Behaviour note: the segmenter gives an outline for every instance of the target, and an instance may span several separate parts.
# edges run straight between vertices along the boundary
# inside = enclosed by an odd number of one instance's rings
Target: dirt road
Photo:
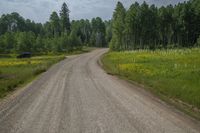
[[[0,133],[191,133],[200,132],[200,125],[194,121],[179,113],[175,110],[161,102],[142,89],[105,73],[98,64],[97,61],[103,53],[105,53],[108,49],[99,49],[92,52],[71,57],[55,65],[47,72],[40,76],[38,80],[35,81],[18,94],[0,106]]]

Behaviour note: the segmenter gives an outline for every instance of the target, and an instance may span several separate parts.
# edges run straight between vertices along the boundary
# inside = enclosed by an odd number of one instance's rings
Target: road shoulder
[[[112,73],[112,71],[108,70],[104,64],[103,65],[102,59],[106,53],[102,55],[97,62],[98,64],[104,71],[106,73],[114,80],[116,80],[125,86],[127,86],[130,88],[134,89],[134,91],[143,95],[156,104],[156,105],[160,106],[180,119],[185,122],[192,126],[200,131],[200,117],[199,113],[192,112],[189,110],[191,112],[188,112],[188,110],[184,109],[187,107],[183,107],[183,105],[171,100],[166,97],[158,95],[154,93],[146,86],[138,83],[134,81],[130,80],[125,77]]]

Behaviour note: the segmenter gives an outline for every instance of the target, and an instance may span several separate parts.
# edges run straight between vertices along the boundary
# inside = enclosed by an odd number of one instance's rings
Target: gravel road
[[[113,76],[106,74],[97,63],[101,55],[107,51],[107,49],[98,49],[88,53],[80,55],[72,56],[51,67],[46,73],[42,74],[39,78],[16,94],[5,101],[1,102],[0,109],[0,133],[196,133],[200,132],[200,126],[199,122],[191,119],[170,106],[162,102],[141,88],[130,84]]]

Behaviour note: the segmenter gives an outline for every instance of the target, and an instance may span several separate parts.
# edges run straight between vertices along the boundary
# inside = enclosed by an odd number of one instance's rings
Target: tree
[[[0,34],[3,34],[7,32],[12,32],[25,31],[26,29],[25,22],[24,18],[19,15],[18,13],[14,12],[10,14],[3,14],[0,19]]]
[[[32,32],[20,32],[19,34],[18,32],[17,39],[17,51],[20,52],[34,52],[33,49],[33,44],[35,44],[35,39],[36,41],[35,34]]]
[[[61,37],[55,37],[51,39],[51,49],[52,47],[51,51],[55,53],[63,52],[62,44],[61,40],[62,42]]]
[[[107,48],[107,44],[111,41],[112,37],[112,24],[111,20],[103,22],[105,23],[106,31],[105,39],[106,41],[106,46]]]
[[[69,42],[71,45],[71,49],[70,50],[78,49],[82,49],[82,43],[80,37],[77,36],[76,33],[72,32],[71,33],[69,37]]]
[[[100,17],[96,17],[98,18],[93,18],[91,22],[92,32],[91,38],[90,39],[90,43],[92,46],[101,47],[105,47],[106,45],[105,34],[106,36],[106,29],[105,24]]]
[[[197,14],[195,13],[195,9],[192,7],[191,2],[188,2],[188,3],[184,5],[184,7],[182,11],[182,15],[181,15],[183,22],[185,34],[185,40],[183,45],[187,47],[191,46],[196,42],[196,38],[198,38],[198,33],[196,28],[199,28],[195,25],[198,23],[199,23]]]
[[[66,3],[63,3],[60,13],[61,20],[62,32],[70,33],[70,23],[69,14],[70,12]]]
[[[0,38],[0,53],[5,53],[6,51],[5,52],[6,48],[6,44],[5,44],[3,35],[1,35]]]
[[[60,34],[60,20],[58,14],[55,12],[53,12],[50,17],[50,21],[52,33],[54,37],[61,35]]]
[[[148,5],[145,1],[141,6],[138,2],[133,3],[127,11],[126,10],[121,2],[117,3],[112,19],[108,21],[104,21],[99,17],[94,18],[90,21],[86,19],[76,20],[70,22],[69,15],[70,12],[66,3],[63,3],[59,16],[56,12],[52,12],[49,21],[43,24],[32,21],[28,19],[25,19],[17,13],[3,14],[0,18],[0,53],[7,53],[20,52],[27,51],[40,53],[47,52],[59,52],[72,51],[81,48],[84,46],[106,47],[108,43],[112,50],[123,50],[146,49],[164,48],[183,47],[192,47],[199,44],[200,28],[200,0],[189,0],[189,1],[175,5],[175,6],[170,5],[161,7],[157,7],[154,5]]]
[[[124,49],[123,42],[124,36],[124,32],[125,24],[124,26],[125,20],[126,11],[122,3],[120,2],[118,2],[114,13],[113,15],[112,22],[112,32],[113,36],[110,44],[110,48],[116,50]]]
[[[45,44],[43,39],[42,36],[39,35],[36,39],[35,43],[33,45],[33,51],[39,53],[45,52],[44,51],[44,46]]]
[[[69,36],[65,35],[64,34],[61,38],[61,43],[62,51],[66,51],[67,52],[72,51],[72,47],[70,43]]]
[[[136,2],[133,4],[132,4],[126,14],[125,21],[125,31],[124,29],[125,37],[125,45],[126,45],[125,47],[129,49],[133,49],[138,47],[139,41],[140,40],[141,28],[140,28],[141,26],[139,22],[140,21],[139,17],[140,19],[140,8],[138,3]]]
[[[151,27],[150,25],[149,28],[149,32],[148,37],[149,35],[148,41],[149,39],[148,43],[150,45],[148,46],[150,49],[154,49],[158,47],[159,39],[159,25],[158,20],[159,22],[158,13],[158,9],[154,6],[156,5],[151,5],[149,9],[149,16],[151,16],[149,19]]]
[[[5,50],[3,50],[7,53],[12,53],[12,52],[16,50],[14,50],[15,48],[16,42],[14,34],[15,33],[7,32],[3,35],[3,41],[5,48],[4,46]]]
[[[200,47],[200,35],[199,38],[197,40],[196,46]]]

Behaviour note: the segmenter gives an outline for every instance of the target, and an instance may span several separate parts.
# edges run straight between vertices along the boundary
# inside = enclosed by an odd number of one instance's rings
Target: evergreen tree
[[[104,47],[106,44],[105,40],[106,30],[105,24],[102,20],[101,18],[97,17],[98,18],[93,18],[91,23],[92,27],[91,25],[92,29],[92,33],[91,37],[90,42],[92,46],[100,47]]]
[[[110,48],[116,50],[124,49],[123,42],[124,37],[125,19],[126,11],[122,3],[120,2],[118,2],[114,13],[113,15],[112,24],[112,32],[113,36],[110,44]]]
[[[51,30],[54,37],[61,35],[60,34],[60,20],[58,14],[55,12],[53,12],[50,17]]]
[[[70,21],[69,14],[70,12],[66,3],[63,3],[60,13],[61,20],[62,32],[64,32],[69,33],[70,31]]]

